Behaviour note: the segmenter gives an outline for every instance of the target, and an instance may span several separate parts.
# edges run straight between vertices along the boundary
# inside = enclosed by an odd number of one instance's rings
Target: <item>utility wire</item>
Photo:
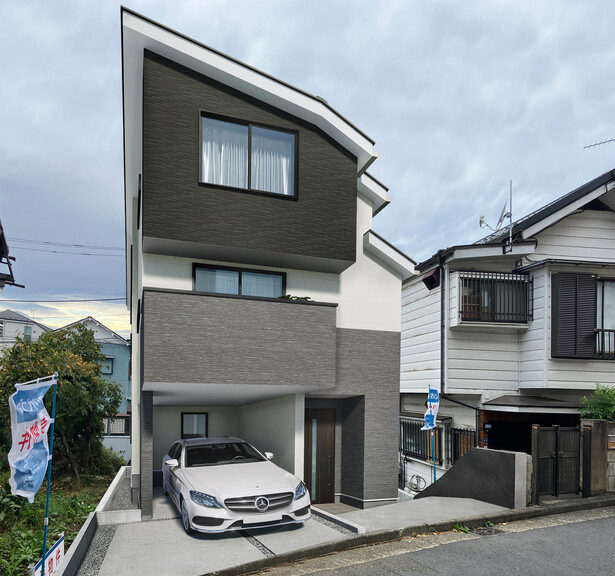
[[[17,242],[33,244],[40,244],[53,246],[66,247],[72,247],[92,249],[109,250],[113,250],[122,251],[125,249],[121,247],[89,245],[69,243],[59,243],[47,241],[41,241],[21,238],[7,237],[7,241],[8,240],[12,242]]]
[[[47,250],[43,249],[29,248],[18,246],[11,246],[11,250],[25,250],[29,251],[42,252],[62,254],[66,254],[88,256],[98,256],[119,257],[123,258],[125,254],[109,254],[91,253],[75,252],[55,250]]]
[[[8,299],[0,299],[0,303],[3,302],[10,302],[33,303],[68,303],[91,302],[121,301],[125,301],[126,300],[125,296],[120,298],[114,298],[92,299],[61,300],[30,300]]]

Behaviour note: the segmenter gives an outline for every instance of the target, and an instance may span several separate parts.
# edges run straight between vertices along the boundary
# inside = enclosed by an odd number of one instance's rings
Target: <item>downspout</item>
[[[441,297],[441,311],[440,334],[440,344],[441,348],[440,359],[440,374],[441,386],[440,397],[449,401],[475,410],[475,446],[479,448],[479,425],[480,419],[479,412],[479,408],[459,400],[454,399],[446,394],[445,389],[445,331],[446,327],[445,318],[445,299],[446,295],[445,286],[445,282],[448,282],[448,277],[445,273],[442,254],[440,252],[439,258]]]

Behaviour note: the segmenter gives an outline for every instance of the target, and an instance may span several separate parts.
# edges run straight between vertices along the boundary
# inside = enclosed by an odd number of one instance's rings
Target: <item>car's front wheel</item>
[[[181,504],[181,512],[182,522],[184,529],[187,534],[191,534],[194,532],[190,525],[190,521],[186,502],[182,497]]]

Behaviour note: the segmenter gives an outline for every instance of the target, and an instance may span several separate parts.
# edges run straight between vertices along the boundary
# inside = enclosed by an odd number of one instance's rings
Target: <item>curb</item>
[[[357,524],[346,520],[340,517],[327,512],[312,505],[312,515],[317,516],[348,530],[356,534],[364,534],[367,530],[362,526]]]
[[[482,526],[488,521],[496,524],[513,521],[599,508],[615,506],[615,494],[612,493],[580,500],[563,500],[522,509],[513,509],[431,524],[423,524],[395,529],[390,529],[361,534],[344,539],[317,545],[254,561],[233,567],[203,574],[200,576],[241,576],[257,572],[264,569],[348,550],[397,540],[417,534],[424,534],[434,532],[444,532],[452,530],[456,524],[461,523],[469,528],[477,528]]]

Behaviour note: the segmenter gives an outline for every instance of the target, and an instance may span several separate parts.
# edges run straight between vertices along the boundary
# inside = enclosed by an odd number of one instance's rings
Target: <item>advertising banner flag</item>
[[[436,427],[436,419],[439,407],[439,391],[434,388],[429,388],[427,403],[427,410],[424,416],[425,424],[420,430],[428,430],[432,429]]]
[[[12,493],[27,498],[31,504],[44,479],[49,458],[49,445],[47,435],[48,430],[52,421],[44,405],[43,398],[50,387],[56,383],[57,375],[46,378],[15,385],[16,391],[9,399],[12,435],[12,446],[8,456],[10,468],[10,485]]]

